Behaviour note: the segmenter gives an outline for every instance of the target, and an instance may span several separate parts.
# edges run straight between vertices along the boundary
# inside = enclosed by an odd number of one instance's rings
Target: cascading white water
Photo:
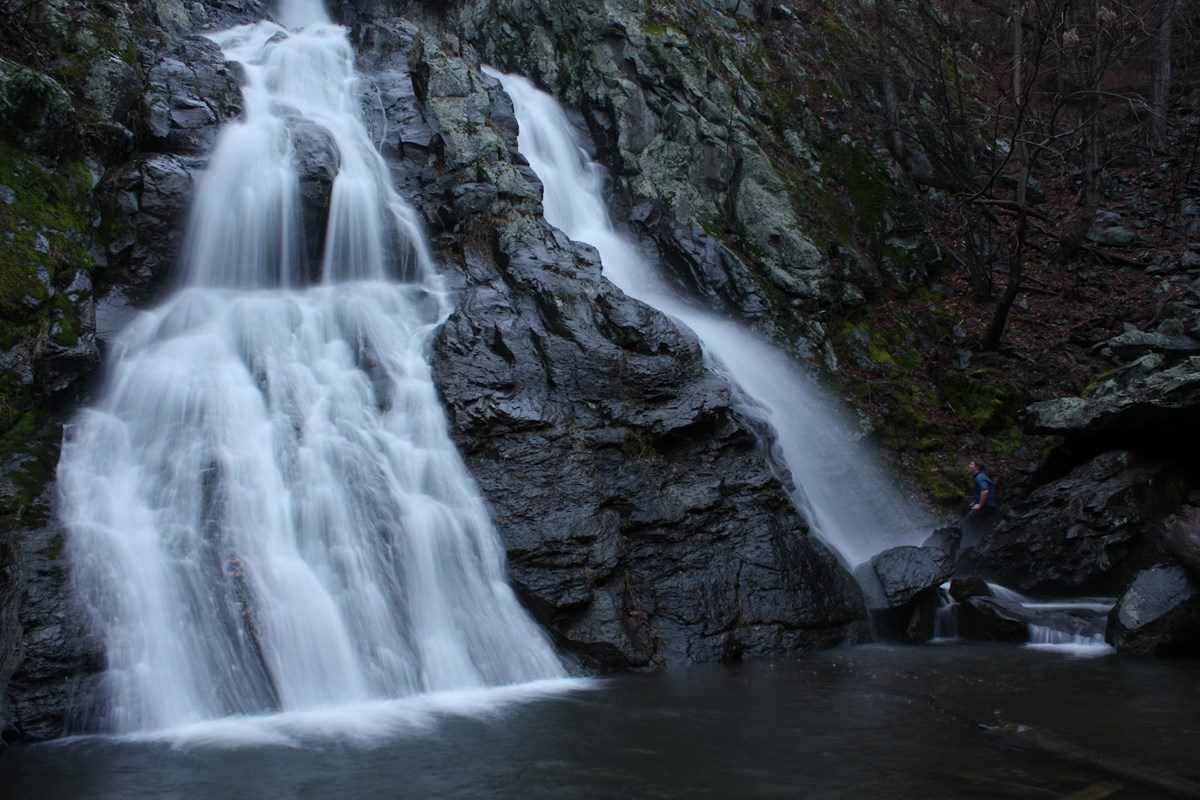
[[[505,583],[503,554],[473,482],[453,447],[426,360],[429,338],[448,311],[411,211],[389,187],[386,168],[360,124],[351,52],[345,35],[312,0],[287,4],[282,16],[308,25],[293,31],[265,21],[213,36],[247,70],[246,114],[224,130],[198,193],[185,261],[185,288],[161,307],[140,315],[117,341],[103,398],[68,427],[59,468],[59,484],[75,587],[93,615],[107,654],[106,697],[90,725],[109,733],[154,731],[241,715],[320,709],[446,690],[468,690],[561,677],[561,662]],[[298,184],[290,130],[298,119],[327,131],[339,157],[320,285],[304,287]]]
[[[741,392],[741,411],[772,426],[782,460],[793,477],[795,501],[815,531],[851,567],[894,545],[918,544],[926,538],[932,525],[903,500],[866,448],[856,441],[841,410],[785,353],[736,322],[698,308],[670,289],[651,266],[613,229],[602,197],[600,169],[585,157],[558,102],[524,78],[485,68],[485,73],[499,80],[512,101],[519,125],[518,147],[544,185],[545,218],[573,239],[593,245],[600,253],[604,275],[629,295],[661,310],[696,332],[713,367],[724,373]]]
[[[1114,598],[1082,598],[1050,600],[1035,600],[998,584],[988,582],[988,588],[997,597],[1019,605],[1032,612],[1069,612],[1065,615],[1059,614],[1058,628],[1036,623],[1028,623],[1029,636],[1028,647],[1055,650],[1078,656],[1102,656],[1114,653],[1115,649],[1106,642],[1103,623],[1116,602]],[[1064,623],[1075,616],[1075,623],[1070,625]]]

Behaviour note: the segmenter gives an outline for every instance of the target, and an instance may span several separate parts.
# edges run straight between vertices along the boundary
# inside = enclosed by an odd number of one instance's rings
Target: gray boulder
[[[1127,384],[1115,383],[1102,392],[1090,397],[1069,397],[1032,404],[1023,411],[1023,426],[1030,433],[1064,436],[1076,441],[1104,441],[1111,447],[1124,443],[1168,440],[1174,442],[1200,435],[1200,357],[1190,356],[1171,367],[1152,372]]]
[[[1200,652],[1200,584],[1179,564],[1155,566],[1140,573],[1120,598],[1110,614],[1106,638],[1121,654],[1166,655]]]
[[[1129,229],[1119,225],[1108,225],[1093,228],[1089,231],[1087,237],[1089,241],[1102,246],[1119,248],[1132,246],[1137,240],[1137,235]]]
[[[938,589],[954,572],[954,558],[950,551],[941,547],[900,546],[883,551],[856,569],[855,576],[864,590],[868,608],[876,633],[885,638],[914,643],[928,640],[934,637],[936,612],[940,602]]]

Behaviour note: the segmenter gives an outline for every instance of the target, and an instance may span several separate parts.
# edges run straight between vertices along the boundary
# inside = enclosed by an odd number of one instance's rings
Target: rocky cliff
[[[695,337],[608,284],[591,249],[569,241],[540,220],[540,185],[515,150],[516,127],[506,97],[478,69],[482,63],[530,76],[570,106],[581,137],[611,170],[610,199],[618,224],[671,268],[680,289],[749,324],[822,372],[859,407],[865,424],[936,501],[947,503],[968,485],[957,483],[962,450],[982,449],[1002,459],[1006,512],[993,534],[965,553],[959,567],[1030,591],[1141,591],[1167,573],[1171,589],[1159,618],[1185,642],[1194,626],[1195,582],[1161,532],[1196,490],[1196,471],[1179,446],[1196,440],[1194,262],[1172,254],[1111,275],[1092,265],[1072,268],[1073,291],[1091,324],[1063,330],[1068,345],[975,352],[964,328],[978,323],[947,255],[959,242],[927,221],[946,195],[925,190],[941,139],[922,100],[929,85],[916,64],[892,77],[907,88],[904,125],[914,145],[903,160],[885,146],[881,75],[847,59],[872,51],[869,19],[856,4],[803,2],[760,5],[721,1],[531,0],[336,0],[330,10],[352,30],[363,75],[363,112],[402,192],[416,205],[458,304],[438,336],[432,359],[455,438],[481,487],[508,550],[511,579],[528,608],[580,664],[602,669],[773,654],[852,641],[864,635],[860,589],[797,516],[756,432],[732,408],[729,388],[704,368]],[[88,396],[103,353],[126,317],[169,289],[193,186],[219,127],[240,113],[240,73],[202,33],[270,14],[258,0],[49,0],[0,13],[0,221],[0,298],[5,318],[0,352],[0,710],[6,737],[49,738],[64,730],[73,692],[86,691],[104,663],[69,603],[64,538],[53,522],[53,474],[62,425]],[[324,219],[336,155],[320,132],[297,124],[293,130],[312,230]],[[1111,288],[1139,287],[1156,310],[1146,320],[1094,304]],[[1154,627],[1129,608],[1117,615],[1131,631]],[[1170,651],[1131,634],[1143,652]]]
[[[454,432],[485,494],[509,553],[511,577],[522,598],[567,654],[588,668],[632,667],[780,653],[859,640],[865,635],[860,590],[830,552],[807,532],[756,435],[731,407],[730,388],[705,368],[694,336],[606,283],[594,252],[566,239],[540,219],[540,186],[516,151],[515,124],[505,95],[481,74],[469,40],[455,40],[420,13],[414,21],[393,14],[357,20],[365,115],[393,166],[397,183],[423,214],[440,266],[457,291],[458,305],[442,330],[432,357]],[[3,189],[12,229],[28,235],[42,266],[19,264],[43,288],[18,301],[31,321],[14,329],[8,356],[23,418],[10,424],[3,599],[6,737],[42,739],[87,721],[70,721],[71,697],[91,690],[104,656],[86,634],[68,595],[69,544],[54,524],[52,475],[60,427],[87,393],[102,352],[129,313],[168,290],[193,186],[218,128],[240,112],[239,73],[200,32],[264,15],[258,4],[229,2],[200,5],[96,3],[77,16],[50,4],[45,11],[65,40],[45,42],[10,69],[5,89],[14,120]],[[295,132],[308,218],[323,220],[335,157],[327,139],[297,123]],[[78,74],[49,65],[70,44]],[[69,202],[72,214],[38,215],[36,204]],[[70,329],[70,345],[46,342]],[[110,26],[115,37],[98,42],[96,31]],[[91,73],[80,61],[104,65]]]

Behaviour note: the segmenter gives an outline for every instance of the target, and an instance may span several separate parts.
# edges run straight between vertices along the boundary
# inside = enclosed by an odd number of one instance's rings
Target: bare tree
[[[1029,97],[1024,75],[1025,59],[1025,12],[1026,0],[1013,0],[1011,16],[1012,24],[1012,49],[1011,90],[1014,112],[1014,126],[1011,139],[1011,149],[1017,172],[1014,195],[1016,222],[1009,258],[1008,281],[1003,295],[995,310],[987,332],[979,345],[984,350],[994,350],[998,348],[1012,306],[1018,295],[1024,271],[1028,231],[1028,188],[1031,163],[1024,130],[1027,117]]]
[[[1029,264],[1035,253],[1068,261],[1081,257],[1128,262],[1087,242],[1103,197],[1101,188],[1105,154],[1112,151],[1115,125],[1133,113],[1154,105],[1153,124],[1163,126],[1151,136],[1164,143],[1173,67],[1196,56],[1169,45],[1200,18],[1200,5],[1161,0],[859,0],[877,48],[871,65],[881,97],[880,138],[917,184],[935,190],[930,196],[942,222],[951,224],[952,255],[966,268],[975,300],[993,305],[990,322],[979,343],[985,349],[999,349],[1014,304],[1026,286]],[[1064,216],[1045,211],[1043,186],[1058,193],[1058,207],[1070,206]],[[1153,86],[1141,64],[1156,63]],[[996,283],[1003,278],[1003,290],[997,295]]]
[[[1178,0],[1161,0],[1155,32],[1154,49],[1151,65],[1150,143],[1152,148],[1164,152],[1167,148],[1167,127],[1169,111],[1171,78],[1172,72],[1172,30]]]

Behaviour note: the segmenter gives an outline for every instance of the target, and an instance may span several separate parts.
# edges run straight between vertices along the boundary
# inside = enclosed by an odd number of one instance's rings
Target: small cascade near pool
[[[1036,600],[1020,598],[1021,605],[1035,615],[1044,616],[1046,624],[1035,622],[1029,623],[1029,647],[1041,649],[1056,650],[1079,656],[1097,656],[1113,654],[1116,650],[1106,642],[1106,628],[1108,615],[1116,603],[1115,598],[1079,598],[1056,600]]]
[[[380,723],[378,708],[407,699],[419,707],[487,706],[489,690],[503,701],[568,683],[555,652],[506,584],[503,553],[481,498],[451,441],[426,359],[429,339],[449,309],[412,211],[390,188],[387,170],[359,121],[353,57],[344,29],[330,23],[318,1],[284,2],[280,17],[295,28],[264,22],[211,35],[247,71],[246,114],[224,130],[197,193],[180,290],[161,307],[142,313],[116,341],[101,399],[74,419],[66,433],[59,469],[60,505],[75,588],[107,652],[103,693],[81,709],[73,733],[147,734],[190,727],[234,740],[251,718],[286,718],[289,732],[310,725],[317,734]],[[327,132],[339,159],[318,278],[305,262],[291,126],[298,120]]]
[[[648,262],[612,226],[601,194],[601,167],[587,161],[558,102],[524,78],[485,68],[484,72],[500,81],[513,103],[519,125],[519,148],[544,185],[545,218],[573,239],[593,245],[600,253],[604,275],[624,292],[669,315],[698,335],[712,368],[724,374],[739,393],[739,411],[774,430],[778,458],[792,478],[793,499],[816,533],[850,568],[893,546],[922,543],[934,525],[902,498],[873,455],[852,434],[853,427],[841,408],[786,354],[738,322],[699,307],[669,288],[659,275],[657,266]]]
[[[1030,639],[1027,646],[1040,649],[1059,650],[1075,655],[1088,656],[1108,655],[1115,652],[1114,648],[1106,642],[1104,632],[1095,633],[1069,632],[1045,626],[1030,624]]]
[[[1041,600],[1030,598],[999,584],[987,582],[985,595],[996,608],[984,615],[995,617],[981,624],[978,620],[968,625],[959,621],[960,606],[951,595],[951,581],[939,586],[939,603],[936,620],[935,641],[957,641],[960,635],[988,640],[999,638],[1005,641],[1023,642],[1030,649],[1055,651],[1074,656],[1093,657],[1113,654],[1116,650],[1106,642],[1107,617],[1117,601],[1113,598],[1093,597]],[[964,602],[972,602],[969,596]]]

